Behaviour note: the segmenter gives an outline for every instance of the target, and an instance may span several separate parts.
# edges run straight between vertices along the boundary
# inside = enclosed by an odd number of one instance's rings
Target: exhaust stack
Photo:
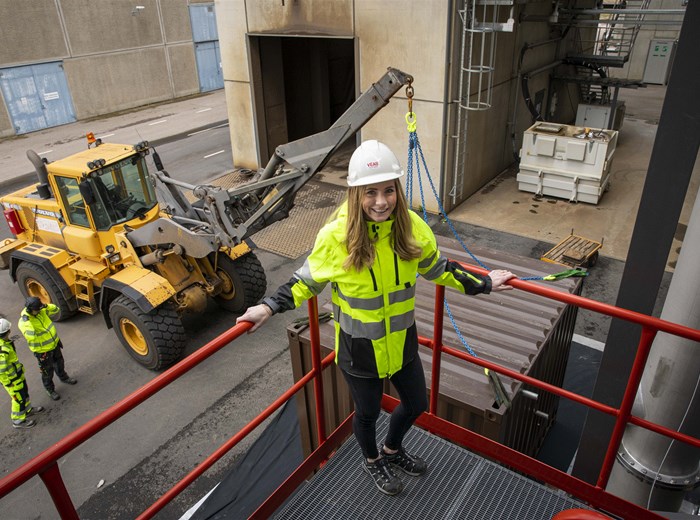
[[[45,160],[40,157],[37,153],[32,150],[27,150],[26,154],[28,158],[32,163],[37,173],[39,184],[37,187],[37,191],[41,199],[47,199],[52,198],[52,194],[50,186],[48,182],[48,173]]]

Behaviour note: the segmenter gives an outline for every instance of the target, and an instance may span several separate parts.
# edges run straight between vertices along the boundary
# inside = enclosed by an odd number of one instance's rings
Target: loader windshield
[[[142,216],[146,212],[154,207],[157,202],[154,189],[149,180],[145,159],[139,155],[135,156],[107,166],[93,173],[87,181],[91,184],[95,200],[90,206],[97,230],[106,230],[114,226]]]

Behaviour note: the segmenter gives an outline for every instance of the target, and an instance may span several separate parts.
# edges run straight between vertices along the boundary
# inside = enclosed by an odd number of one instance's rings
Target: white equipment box
[[[545,195],[567,199],[572,202],[585,202],[597,204],[608,184],[612,158],[616,145],[618,132],[614,130],[593,129],[547,122],[538,122],[524,132],[520,161],[520,167],[517,176],[518,186],[521,191],[532,192],[540,196]]]
[[[610,124],[611,104],[602,105],[598,104],[578,104],[575,124],[578,126],[592,128],[611,128],[620,131],[622,126],[626,109],[625,101],[621,100],[616,103],[615,115],[613,119],[612,126],[608,125]]]
[[[660,39],[651,39],[650,45],[644,72],[643,83],[661,84],[662,85],[667,84],[675,54],[677,42],[676,40]]]

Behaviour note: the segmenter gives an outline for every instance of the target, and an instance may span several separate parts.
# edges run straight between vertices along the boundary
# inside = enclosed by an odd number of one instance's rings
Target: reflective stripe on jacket
[[[4,386],[10,386],[22,376],[23,372],[23,366],[19,361],[12,341],[6,340],[0,338],[0,383]]]
[[[332,283],[332,299],[336,333],[336,361],[342,369],[354,375],[364,377],[390,377],[414,358],[419,348],[414,315],[416,274],[436,283],[454,288],[466,294],[490,293],[491,278],[473,275],[460,269],[459,265],[441,256],[432,230],[416,213],[410,212],[413,236],[422,251],[420,258],[407,261],[401,260],[393,250],[391,233],[393,219],[381,223],[367,222],[368,232],[375,245],[375,259],[373,265],[358,272],[353,269],[346,271],[342,266],[348,254],[345,244],[346,216],[342,210],[338,218],[320,230],[313,249],[303,265],[289,282],[263,301],[276,313],[297,307],[311,297],[320,293],[328,283]]]
[[[59,340],[56,329],[50,317],[58,313],[60,308],[53,304],[49,304],[44,308],[35,316],[30,315],[25,308],[21,313],[18,325],[26,340],[31,351],[35,353],[43,353],[53,350],[58,344]]]

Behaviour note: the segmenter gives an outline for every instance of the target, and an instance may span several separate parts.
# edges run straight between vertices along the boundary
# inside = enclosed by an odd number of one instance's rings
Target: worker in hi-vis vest
[[[27,429],[32,427],[36,424],[34,420],[26,418],[30,415],[44,411],[42,406],[31,406],[28,387],[24,374],[24,369],[16,353],[14,343],[10,337],[11,325],[8,320],[0,317],[0,381],[12,400],[11,413],[11,419],[13,427],[19,429]]]
[[[312,252],[290,281],[237,319],[254,323],[250,333],[256,330],[274,314],[296,308],[330,284],[336,335],[335,360],[349,387],[354,403],[353,431],[363,455],[362,466],[382,493],[394,495],[402,491],[403,483],[394,470],[413,477],[426,473],[427,462],[403,448],[403,440],[414,422],[427,407],[427,393],[423,368],[418,353],[418,337],[415,319],[416,279],[418,275],[434,283],[455,288],[466,295],[487,294],[495,290],[513,289],[505,283],[515,275],[505,270],[493,270],[486,276],[471,274],[441,255],[434,235],[428,224],[409,208],[399,180],[404,174],[397,158],[387,146],[374,139],[360,144],[350,159],[347,180],[349,186],[347,200],[318,234]],[[392,412],[386,437],[381,448],[376,443],[376,423],[380,413],[383,385],[387,378],[400,395],[400,404]]]
[[[61,351],[63,346],[51,317],[59,313],[59,308],[54,304],[44,304],[38,297],[27,297],[25,307],[21,313],[18,325],[27,342],[30,349],[37,359],[42,378],[42,382],[49,396],[54,400],[60,399],[60,395],[56,392],[53,380],[54,372],[58,375],[59,379],[66,384],[74,385],[78,382],[66,373],[64,366],[65,362]]]

